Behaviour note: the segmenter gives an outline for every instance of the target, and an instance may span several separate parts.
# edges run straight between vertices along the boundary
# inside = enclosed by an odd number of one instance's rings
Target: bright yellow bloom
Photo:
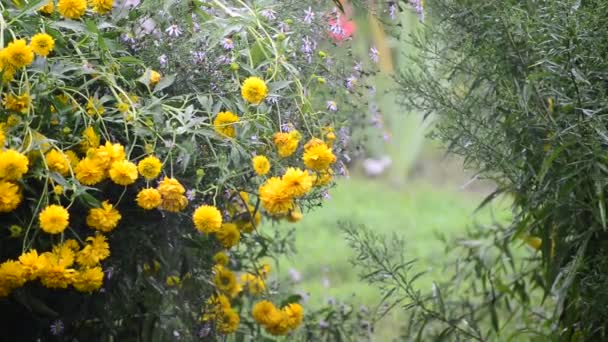
[[[4,94],[3,105],[6,110],[17,112],[23,114],[27,113],[31,104],[31,98],[28,93],[24,93],[20,95],[13,95],[12,93]]]
[[[67,267],[72,266],[75,260],[75,251],[71,248],[73,247],[71,243],[61,243],[52,247],[52,253],[51,253],[53,257],[58,259],[62,266]]]
[[[129,109],[130,108],[129,104],[123,102],[119,102],[116,107],[117,110],[122,113],[126,113]]]
[[[0,152],[0,179],[8,180],[13,181],[21,179],[24,174],[28,171],[29,160],[26,156],[12,149]]]
[[[21,188],[18,184],[8,181],[0,180],[0,213],[5,213],[10,212],[14,210],[19,206],[21,202],[23,197]]]
[[[301,136],[298,131],[295,130],[288,133],[283,133],[279,132],[274,134],[273,140],[278,152],[279,156],[284,158],[292,155],[296,150],[298,146]]]
[[[289,193],[286,185],[284,181],[277,177],[272,177],[259,187],[259,194],[262,205],[270,215],[281,215],[286,214],[294,207],[293,198]]]
[[[104,235],[98,233],[93,237],[87,237],[87,245],[83,249],[79,251],[76,257],[76,261],[80,266],[87,267],[94,267],[98,265],[102,261],[109,257],[110,255],[109,245]]]
[[[286,217],[289,222],[295,223],[300,221],[301,219],[302,221],[303,216],[302,212],[297,208],[291,210],[288,216]]]
[[[217,290],[229,296],[233,296],[237,293],[239,288],[237,283],[235,274],[229,269],[221,265],[216,265],[214,268],[214,272],[215,272],[213,280]]]
[[[303,320],[304,312],[303,308],[300,304],[296,303],[291,303],[282,308],[282,311],[286,314],[286,318],[287,324],[290,329],[295,329],[301,324]]]
[[[262,294],[266,289],[264,280],[260,277],[249,273],[243,273],[240,278],[241,284],[244,290],[249,292],[252,295],[256,296]]]
[[[222,226],[222,214],[216,207],[208,205],[202,205],[195,210],[193,214],[193,221],[196,228],[198,231],[208,234],[218,232]]]
[[[156,178],[160,173],[162,169],[162,163],[157,157],[153,156],[149,156],[139,161],[138,166],[138,171],[144,178],[148,180],[152,180]]]
[[[12,67],[18,69],[26,66],[32,63],[34,58],[34,53],[31,47],[27,45],[25,39],[17,39],[8,44],[8,45],[4,50],[6,54],[5,57]]]
[[[58,196],[62,195],[64,193],[64,189],[63,186],[59,185],[55,185],[53,188],[53,193]]]
[[[219,333],[224,334],[230,334],[236,332],[240,323],[240,318],[237,312],[234,309],[230,308],[222,311],[218,318],[216,320],[216,328]]]
[[[259,156],[255,156],[252,160],[252,164],[253,168],[257,175],[262,176],[268,173],[271,167],[270,160],[269,162],[268,158],[262,155],[257,155]]]
[[[63,232],[67,227],[69,223],[69,215],[68,210],[61,206],[53,204],[48,206],[41,211],[39,215],[39,222],[41,229],[47,233],[52,234],[57,234]]]
[[[328,170],[321,171],[317,173],[313,174],[313,185],[319,187],[319,186],[323,186],[331,182],[333,178],[333,170],[331,169],[326,169]]]
[[[90,0],[90,3],[93,8],[93,11],[100,14],[105,14],[111,11],[113,6],[113,0]]]
[[[70,166],[74,170],[80,161],[80,159],[74,151],[70,150],[69,150],[65,152],[65,155],[69,162]]]
[[[115,184],[126,186],[134,183],[137,179],[138,175],[137,166],[133,163],[127,160],[123,160],[112,163],[109,173],[111,179]]]
[[[53,51],[55,43],[54,39],[49,35],[45,33],[38,33],[32,37],[30,45],[34,53],[40,56],[44,57],[48,56],[49,53]]]
[[[35,249],[31,249],[30,251],[24,253],[19,256],[19,261],[21,264],[25,274],[24,276],[29,280],[35,280],[39,275],[40,270],[44,269],[47,264],[47,260],[39,255]]]
[[[52,261],[56,258],[46,258],[50,261],[48,263],[39,273],[40,282],[41,282],[43,286],[53,289],[56,288],[67,288],[74,281],[76,273],[74,269],[69,268],[56,261]]]
[[[303,160],[306,167],[316,171],[320,171],[327,170],[332,164],[336,162],[336,157],[328,146],[325,143],[321,144],[315,145],[306,149],[303,156]]]
[[[160,73],[156,71],[152,70],[150,72],[150,79],[149,81],[151,86],[154,86],[159,83],[162,77]]]
[[[113,144],[107,141],[105,144],[95,149],[89,149],[87,156],[88,157],[99,162],[104,169],[110,169],[114,162],[122,162],[126,157],[124,146],[118,143]]]
[[[72,284],[76,290],[80,292],[89,293],[100,288],[103,283],[104,274],[101,267],[95,267],[91,268],[87,268],[76,273],[73,280]]]
[[[220,251],[213,256],[213,261],[217,264],[225,266],[227,265],[229,261],[229,257],[228,256],[225,252],[221,251]]]
[[[136,201],[139,207],[148,210],[154,209],[160,206],[162,202],[161,194],[157,189],[151,188],[141,189],[136,198]]]
[[[87,4],[87,0],[58,0],[58,10],[61,15],[66,18],[71,19],[78,19],[84,15],[86,10]]]
[[[235,223],[224,223],[221,227],[216,233],[218,239],[224,248],[228,249],[238,244],[240,240],[240,233]]]
[[[157,188],[161,195],[162,202],[159,208],[171,212],[177,212],[181,211],[185,209],[188,203],[187,198],[183,194],[185,193],[185,189],[178,180],[173,178],[165,177],[160,183]]]
[[[86,107],[86,110],[87,114],[93,117],[102,115],[105,113],[105,109],[98,99],[91,97],[89,97]]]
[[[282,178],[282,180],[285,185],[286,189],[290,196],[295,197],[300,197],[304,195],[309,192],[312,187],[313,180],[309,173],[298,168],[294,168],[290,167],[286,171]]]
[[[11,292],[13,290],[22,286],[27,280],[27,275],[24,269],[20,263],[16,261],[12,260],[8,260],[0,264],[0,298],[8,296]]]
[[[39,8],[39,12],[44,13],[42,14],[50,15],[53,13],[54,9],[54,4],[53,0],[48,0],[47,4]]]
[[[87,225],[92,228],[106,233],[111,231],[116,228],[119,222],[122,217],[120,213],[107,201],[103,201],[100,208],[93,208],[90,210],[86,220]]]
[[[81,148],[82,152],[86,152],[91,148],[95,148],[99,147],[100,143],[100,138],[97,134],[93,128],[93,127],[89,126],[83,131],[82,135],[83,139],[81,142]]]
[[[261,79],[257,77],[249,77],[243,82],[241,90],[241,94],[244,99],[248,102],[254,104],[258,104],[266,98],[268,94],[268,88],[265,82]]]
[[[282,317],[280,310],[277,309],[273,303],[267,300],[263,300],[258,302],[253,306],[252,311],[252,315],[256,322],[257,322],[261,325],[268,327],[269,326],[274,326],[281,322]]]
[[[235,123],[239,121],[238,116],[233,113],[229,111],[224,112],[219,112],[216,117],[213,123],[215,131],[220,135],[232,138],[236,137]]]
[[[45,157],[46,163],[50,171],[54,171],[66,177],[70,172],[70,164],[68,158],[62,152],[55,149],[53,149],[46,153]]]
[[[102,165],[98,162],[89,158],[83,158],[78,164],[75,169],[75,174],[78,181],[83,184],[89,186],[94,185],[102,181],[106,178],[107,174]]]

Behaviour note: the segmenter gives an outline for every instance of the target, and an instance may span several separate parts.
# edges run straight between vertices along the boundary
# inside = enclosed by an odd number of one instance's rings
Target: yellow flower
[[[107,141],[104,145],[99,147],[95,149],[89,149],[87,156],[88,157],[99,162],[105,170],[110,168],[114,162],[119,162],[123,161],[126,157],[124,146],[118,143],[114,144]]]
[[[54,9],[54,4],[53,0],[48,0],[47,4],[39,8],[39,12],[44,13],[42,14],[50,15],[53,13]]]
[[[104,235],[98,233],[93,237],[87,237],[87,245],[83,249],[79,251],[76,257],[76,261],[80,266],[87,267],[94,267],[98,265],[101,261],[109,257],[110,255],[109,245]]]
[[[84,15],[86,10],[87,4],[87,0],[58,0],[58,10],[61,15],[69,19],[78,19]]]
[[[150,79],[149,81],[151,86],[154,86],[160,82],[161,78],[162,78],[160,73],[156,71],[152,70],[150,72]]]
[[[35,280],[39,275],[40,270],[44,269],[47,264],[47,260],[44,258],[39,256],[35,249],[31,249],[30,251],[22,253],[19,257],[19,261],[21,264],[25,274],[23,275],[29,280]]]
[[[304,311],[301,305],[297,303],[291,303],[282,308],[282,311],[286,314],[286,318],[287,324],[290,329],[294,329],[298,327],[302,323],[303,319]]]
[[[90,0],[90,2],[93,8],[93,11],[98,13],[101,14],[105,14],[111,11],[113,6],[113,0]]]
[[[74,269],[69,268],[56,261],[52,261],[56,258],[48,258],[48,263],[39,273],[40,281],[42,285],[48,288],[54,289],[55,288],[67,288],[74,281],[76,273]]]
[[[106,172],[100,164],[100,163],[96,161],[89,158],[84,158],[78,162],[78,164],[75,169],[75,174],[78,181],[83,184],[89,186],[94,185],[102,181],[106,178]]]
[[[137,179],[138,175],[137,166],[133,163],[127,160],[113,162],[109,172],[111,180],[116,184],[126,186],[134,183]]]
[[[73,247],[71,243],[60,243],[62,244],[52,246],[52,255],[59,260],[62,265],[66,267],[73,265],[75,258],[75,253],[72,247]]]
[[[330,147],[332,147],[334,142],[336,139],[336,135],[334,132],[334,131],[333,127],[326,127],[322,130],[325,132],[325,140],[326,144]]]
[[[263,80],[257,77],[249,77],[243,82],[241,90],[241,94],[244,99],[248,102],[254,104],[258,104],[266,98],[268,94],[268,88]]]
[[[31,47],[27,45],[25,39],[17,39],[8,44],[8,46],[4,49],[6,54],[5,57],[11,66],[18,69],[26,66],[32,63],[34,58],[34,53]]]
[[[160,173],[162,169],[162,163],[157,157],[153,156],[149,156],[139,161],[138,166],[138,171],[144,178],[148,180],[152,180],[156,178]]]
[[[94,117],[103,115],[105,112],[105,108],[104,108],[102,103],[100,103],[98,99],[91,97],[89,97],[86,107],[86,110],[87,114]]]
[[[62,152],[55,149],[51,149],[45,156],[46,163],[50,171],[54,171],[64,176],[68,175],[70,172],[70,164],[68,158]]]
[[[267,157],[266,157],[262,155],[258,155],[260,156],[255,156],[252,160],[252,164],[253,168],[257,175],[262,176],[268,173],[270,169],[271,165],[270,162]]]
[[[128,111],[130,107],[129,104],[122,102],[121,102],[117,104],[116,108],[119,112],[124,113]]]
[[[326,170],[336,161],[336,157],[328,146],[324,143],[312,146],[305,150],[303,157],[303,159],[305,166],[313,170],[320,171]]]
[[[86,152],[91,148],[95,148],[99,147],[100,143],[100,138],[97,134],[93,128],[93,127],[89,126],[83,131],[82,135],[83,139],[81,142],[81,148],[82,152]]]
[[[53,191],[55,195],[59,196],[63,194],[64,193],[64,189],[63,186],[59,185],[55,185],[53,188]]]
[[[264,280],[260,277],[249,273],[243,273],[240,278],[242,287],[252,295],[256,296],[262,294],[266,289]]]
[[[228,256],[225,252],[221,251],[220,251],[213,256],[213,261],[217,264],[225,266],[227,265],[229,261],[229,257]]]
[[[253,306],[252,311],[252,315],[256,322],[264,326],[272,326],[277,325],[280,321],[282,317],[281,316],[280,310],[277,309],[273,303],[267,300],[263,300],[258,302]]]
[[[285,185],[286,189],[290,196],[295,197],[299,197],[305,195],[312,188],[313,180],[309,173],[298,168],[294,168],[290,167],[286,171],[282,178],[282,180]]]
[[[215,272],[213,280],[217,290],[227,295],[231,296],[235,295],[238,291],[238,286],[235,275],[232,271],[225,267],[221,265],[216,265],[214,268],[214,272]]]
[[[286,217],[289,222],[295,223],[300,221],[301,219],[302,221],[303,216],[302,212],[298,209],[297,208],[290,211],[289,215]]]
[[[234,123],[238,122],[239,120],[238,116],[233,113],[229,111],[224,112],[219,112],[216,117],[213,123],[215,131],[219,134],[228,137],[233,138],[236,136],[236,132]]]
[[[227,308],[222,311],[216,319],[216,328],[219,333],[224,334],[230,334],[236,332],[240,323],[240,318],[238,314],[235,310],[231,308]]]
[[[18,207],[21,202],[23,197],[21,188],[18,184],[8,181],[0,180],[0,213],[6,213],[10,212],[14,210]]]
[[[216,232],[216,236],[224,248],[228,249],[238,244],[240,240],[240,233],[235,223],[223,223],[219,231]]]
[[[91,268],[87,268],[76,273],[73,280],[72,284],[77,291],[87,293],[93,292],[101,287],[103,283],[104,274],[101,267],[95,267]]]
[[[19,180],[28,170],[29,161],[26,156],[12,149],[0,152],[0,179],[9,180]]]
[[[63,232],[67,227],[69,223],[69,215],[68,210],[61,206],[52,204],[48,206],[41,211],[39,215],[39,222],[41,229],[47,233],[52,234],[57,234]]]
[[[273,140],[278,152],[279,156],[284,158],[292,155],[296,150],[298,146],[301,136],[298,132],[294,130],[288,133],[283,133],[279,132],[274,134]]]
[[[40,56],[45,57],[54,49],[55,42],[53,38],[49,35],[45,33],[38,33],[32,37],[30,45],[34,53]]]
[[[319,186],[323,186],[331,182],[333,178],[333,170],[331,169],[326,169],[328,170],[321,171],[313,175],[313,185],[318,187]]]
[[[161,194],[157,189],[151,188],[143,189],[137,194],[136,201],[139,207],[148,210],[154,209],[161,205],[162,201]]]
[[[216,207],[208,205],[202,205],[195,210],[193,214],[193,221],[196,228],[198,231],[208,234],[218,232],[222,226],[222,214]]]
[[[116,228],[122,216],[108,201],[103,201],[100,208],[93,208],[90,210],[86,220],[87,225],[92,228],[104,232],[109,232]]]
[[[4,95],[3,105],[7,110],[17,112],[23,114],[27,113],[31,104],[31,99],[28,93],[24,93],[20,95],[16,96],[10,93]]]
[[[178,276],[172,275],[174,276],[168,276],[166,279],[166,285],[170,287],[174,287],[179,285],[180,281],[180,279]]]
[[[74,151],[70,150],[69,150],[65,152],[65,155],[69,162],[71,168],[72,167],[74,170],[80,161],[79,157],[77,155]]]
[[[259,187],[259,194],[262,205],[270,215],[278,215],[287,214],[293,207],[293,199],[288,192],[287,186],[283,180],[277,177],[272,177]]]
[[[159,208],[171,212],[177,212],[181,211],[185,209],[188,203],[187,198],[183,194],[185,193],[185,189],[178,180],[173,178],[165,177],[160,183],[157,188],[161,195],[162,202]]]
[[[12,260],[8,260],[0,264],[0,297],[5,297],[9,295],[11,291],[22,286],[27,280],[27,275],[24,269],[20,263],[16,261]]]

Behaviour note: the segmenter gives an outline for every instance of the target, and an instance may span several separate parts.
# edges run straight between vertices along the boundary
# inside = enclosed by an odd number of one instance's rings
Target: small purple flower
[[[278,96],[268,96],[266,100],[269,103],[273,105],[276,105],[277,104],[279,100]]]
[[[276,18],[276,12],[272,9],[265,9],[260,12],[261,15],[268,20],[275,20]]]
[[[326,200],[332,199],[331,198],[331,196],[328,191],[324,191],[322,194],[323,198]],[[329,281],[328,278],[327,280]]]
[[[311,24],[313,21],[315,17],[315,14],[311,7],[309,5],[309,8],[303,12],[305,12],[304,22],[307,24]]]
[[[302,44],[301,51],[303,52],[307,59],[308,63],[311,63],[314,50],[316,49],[316,43],[314,40],[310,40],[308,36],[307,36],[302,39]]]
[[[350,138],[349,135],[349,131],[347,127],[342,127],[338,132],[338,138],[341,146],[346,147],[348,144]]]
[[[335,112],[338,110],[337,103],[335,101],[329,100],[331,101],[327,101],[326,106],[327,110],[334,112]]]
[[[168,57],[164,54],[163,54],[158,58],[159,62],[161,68],[166,68],[168,64]]]
[[[356,85],[358,80],[357,79],[355,76],[351,75],[346,80],[346,85],[348,90],[353,90],[353,89]]]
[[[208,323],[204,325],[203,325],[200,329],[197,335],[201,338],[207,337],[211,332],[211,328],[209,324]]]
[[[222,47],[227,50],[232,50],[234,47],[234,43],[232,39],[228,38],[224,38],[222,43]]]
[[[106,273],[106,277],[109,281],[113,276],[114,269],[113,267],[109,267],[104,271]]]
[[[302,279],[302,277],[300,273],[295,269],[291,268],[289,271],[290,279],[291,277],[292,282],[297,283],[301,281]]]
[[[195,189],[191,189],[186,192],[186,196],[189,201],[194,201],[194,200],[196,197],[196,191]]]
[[[284,22],[280,22],[278,25],[278,27],[280,31],[281,32],[285,33],[285,32],[289,31],[289,26],[288,24]]]
[[[183,32],[176,24],[172,24],[174,25],[170,25],[165,31],[169,36],[175,37],[179,37]]]
[[[135,37],[134,37],[133,33],[129,32],[130,33],[124,33],[121,37],[122,41],[128,44],[130,44],[132,45],[136,43]]]
[[[62,334],[64,330],[64,323],[60,320],[56,320],[50,325],[50,329],[51,333],[55,336],[58,336]]]
[[[325,329],[329,328],[330,324],[326,321],[322,319],[319,322],[319,328],[321,329]]]
[[[192,57],[194,64],[199,63],[203,61],[205,57],[205,52],[201,51],[196,51],[192,53]]]
[[[397,7],[395,3],[393,2],[392,1],[389,5],[389,10],[388,8],[390,18],[393,20],[397,19],[396,18]]]
[[[222,55],[217,58],[217,63],[222,65],[229,64],[233,61],[232,60],[230,57],[223,55]]]
[[[336,21],[331,24],[329,29],[332,34],[339,37],[344,36],[345,36],[345,31],[340,22],[339,13],[336,17]]]
[[[373,46],[370,48],[370,52],[369,54],[370,58],[374,63],[378,63],[379,59],[379,52],[375,46]]]
[[[421,0],[410,0],[410,5],[414,7],[416,13],[421,21],[424,21],[424,14],[423,1]]]
[[[353,70],[358,73],[361,73],[363,68],[362,65],[360,61],[357,61],[353,67]]]
[[[383,137],[384,141],[389,142],[391,140],[391,136],[389,132],[385,131],[383,134]]]

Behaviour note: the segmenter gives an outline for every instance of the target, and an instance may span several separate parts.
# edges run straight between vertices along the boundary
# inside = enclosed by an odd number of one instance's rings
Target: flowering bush
[[[262,220],[298,222],[309,207],[319,206],[335,174],[345,172],[347,141],[346,116],[359,102],[340,103],[358,88],[352,81],[346,88],[341,70],[332,69],[331,44],[320,50],[328,29],[317,20],[339,15],[338,10],[324,12],[280,2],[265,2],[262,8],[245,4],[153,1],[114,4],[112,0],[54,0],[2,3],[0,54],[2,105],[0,112],[0,308],[7,335],[23,341],[57,335],[86,340],[110,338],[142,340],[201,337],[235,333],[241,336],[282,335],[293,333],[305,319],[299,296],[291,296],[267,281],[270,271],[268,259],[286,251],[290,235],[270,235],[261,228]],[[278,3],[290,9],[279,19]],[[353,71],[364,76],[359,66]]]

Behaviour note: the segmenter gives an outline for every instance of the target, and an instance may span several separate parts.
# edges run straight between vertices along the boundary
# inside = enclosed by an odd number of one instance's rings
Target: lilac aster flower
[[[169,26],[165,31],[168,35],[174,37],[178,37],[183,33],[181,29],[176,24],[172,24],[174,25]]]
[[[196,191],[195,189],[191,189],[186,192],[186,196],[189,201],[193,201],[196,197]]]
[[[410,0],[411,7],[412,6],[413,6],[418,16],[421,21],[424,21],[424,14],[423,1],[421,0]]]
[[[136,43],[136,41],[133,33],[129,32],[130,33],[124,33],[121,37],[122,41],[128,44],[130,44],[132,45]]]
[[[315,14],[311,7],[309,5],[309,7],[305,12],[304,22],[307,24],[311,24],[313,21],[315,17]]]
[[[361,73],[363,68],[362,65],[360,61],[357,61],[353,67],[353,70],[358,73]]]
[[[314,40],[310,40],[308,36],[307,36],[302,39],[302,45],[301,49],[304,54],[306,57],[309,63],[311,63],[314,50],[316,49],[316,43]]]
[[[62,334],[64,330],[64,323],[60,320],[56,320],[50,325],[50,329],[51,333],[55,336],[58,336]]]
[[[276,105],[277,104],[279,99],[278,96],[268,96],[266,99],[267,102],[273,105]]]
[[[205,57],[205,52],[201,51],[196,51],[192,53],[192,58],[194,63],[199,63],[203,61]]]
[[[344,28],[341,26],[339,18],[339,14],[338,14],[335,21],[331,24],[329,29],[331,33],[335,35],[336,36],[344,36],[345,34]]]
[[[276,12],[272,9],[264,9],[266,10],[262,10],[260,13],[263,17],[269,20],[275,20],[276,18]]]
[[[284,33],[288,31],[289,31],[289,26],[288,24],[284,22],[280,22],[278,25],[279,30]]]
[[[158,58],[159,62],[161,68],[166,68],[168,63],[168,57],[164,54],[163,54]]]
[[[325,329],[329,328],[330,324],[326,321],[322,319],[319,322],[319,328],[321,329]]]
[[[346,80],[346,85],[348,90],[353,90],[353,89],[356,85],[358,80],[357,79],[355,76],[351,75]]]
[[[388,8],[389,15],[392,20],[395,20],[396,18],[397,7],[395,3],[391,2],[389,5],[389,10]]]
[[[224,38],[222,43],[222,47],[227,50],[232,50],[234,47],[234,43],[232,39],[228,38]]]
[[[328,191],[324,191],[322,194],[323,198],[326,200],[332,199],[331,198],[331,196]],[[329,279],[326,280],[329,282]]]
[[[371,60],[375,63],[378,63],[379,59],[379,52],[375,46],[372,46],[370,49],[369,55]]]
[[[329,100],[331,101],[327,101],[326,106],[327,110],[334,112],[335,112],[338,110],[337,103],[335,101]]]

